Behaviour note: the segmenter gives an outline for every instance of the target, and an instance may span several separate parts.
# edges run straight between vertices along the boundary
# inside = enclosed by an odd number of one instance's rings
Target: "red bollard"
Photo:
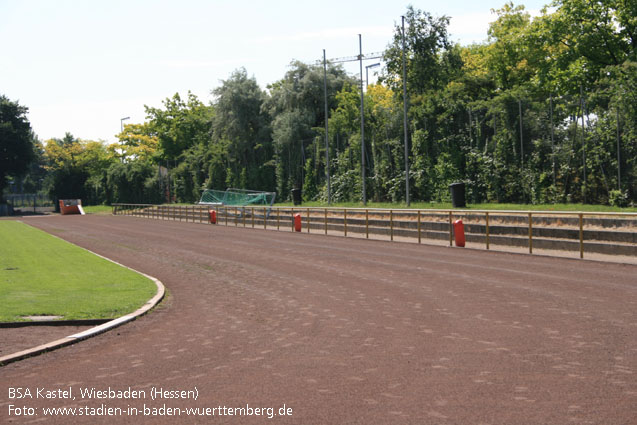
[[[301,226],[302,228],[301,221],[301,214],[298,213],[294,215],[294,228],[296,232],[301,232]]]
[[[463,223],[461,219],[457,220],[453,223],[453,225],[454,229],[455,241],[457,247],[465,247],[465,239],[464,228]]]
[[[216,215],[216,211],[214,210],[209,210],[209,222],[212,224],[216,224],[217,220]]]

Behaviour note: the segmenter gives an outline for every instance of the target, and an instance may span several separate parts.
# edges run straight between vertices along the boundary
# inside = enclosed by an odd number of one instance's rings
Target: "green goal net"
[[[237,207],[254,206],[264,206],[271,207],[273,204],[276,196],[276,192],[255,191],[242,189],[229,188],[224,191],[208,189],[203,191],[199,204],[210,205],[237,206]]]

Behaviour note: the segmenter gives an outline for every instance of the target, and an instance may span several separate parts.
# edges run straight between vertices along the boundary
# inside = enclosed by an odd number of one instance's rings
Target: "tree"
[[[137,160],[146,161],[157,160],[159,145],[158,137],[154,133],[149,122],[141,124],[127,124],[121,133],[117,135],[119,143],[109,145],[108,148],[112,155],[118,157],[124,162]]]
[[[215,107],[215,116],[212,122],[213,131],[212,144],[223,147],[225,152],[225,158],[215,157],[214,161],[221,161],[226,160],[226,169],[230,171],[223,181],[212,181],[210,185],[219,188],[226,181],[230,182],[230,186],[239,187],[243,189],[268,190],[274,190],[274,168],[269,161],[273,155],[268,114],[263,107],[267,95],[258,85],[254,77],[249,78],[244,68],[234,71],[228,80],[222,81],[222,85],[211,92],[216,96]],[[245,179],[241,178],[242,171],[245,175]],[[215,148],[214,153],[219,151]]]
[[[26,116],[28,109],[17,102],[13,102],[3,95],[0,95],[0,200],[7,183],[7,177],[12,176],[17,176],[26,173],[30,164],[35,157],[34,146],[34,136],[31,129],[30,124]]]
[[[106,175],[108,168],[114,163],[119,163],[118,157],[113,156],[102,142],[77,139],[71,133],[66,133],[63,139],[51,139],[46,141],[44,148],[45,167],[49,174],[49,194],[53,199],[80,198],[87,204],[97,204],[107,202],[110,198]]]
[[[460,68],[462,63],[458,51],[449,39],[449,35],[447,30],[450,20],[448,16],[434,17],[428,13],[409,6],[405,15],[405,53],[407,65],[407,86],[411,93],[420,94],[445,86]],[[398,92],[402,89],[402,26],[395,27],[393,40],[385,52],[384,56],[387,63],[387,75],[382,79]]]
[[[531,54],[528,43],[526,43],[524,35],[530,24],[531,20],[530,15],[522,5],[515,6],[510,1],[500,9],[491,11],[499,16],[496,21],[492,22],[488,30],[488,34],[490,43],[486,52],[488,66],[493,72],[499,86],[503,89],[510,89],[530,80],[532,70],[528,64]]]
[[[283,79],[269,86],[270,96],[264,105],[272,120],[272,136],[275,154],[278,199],[288,199],[294,186],[301,188],[303,182],[303,170],[306,161],[305,154],[309,145],[313,143],[316,136],[320,135],[325,123],[323,72],[323,66],[305,64],[294,60]],[[348,76],[340,65],[327,64],[327,86],[328,108],[336,107],[335,94],[341,90],[346,83],[355,84],[354,80]],[[322,154],[319,158],[314,158],[315,169],[325,165]]]
[[[156,134],[159,144],[160,160],[177,160],[182,153],[190,147],[198,143],[207,143],[210,138],[211,124],[213,108],[205,105],[193,94],[189,92],[187,101],[182,100],[181,96],[177,93],[171,98],[163,100],[164,109],[145,106],[147,118],[150,126],[151,134]]]

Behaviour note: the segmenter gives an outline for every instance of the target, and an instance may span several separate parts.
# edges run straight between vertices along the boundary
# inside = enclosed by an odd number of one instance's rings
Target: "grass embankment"
[[[113,207],[108,205],[92,205],[88,206],[83,206],[84,211],[88,214],[111,214],[113,210]]]
[[[365,206],[360,202],[345,202],[341,203],[334,203],[329,207],[340,208],[367,208],[396,209],[455,209],[478,210],[500,210],[523,211],[570,211],[593,212],[637,212],[637,208],[622,208],[603,205],[573,204],[507,204],[491,203],[473,204],[469,205],[465,208],[453,208],[452,203],[416,202],[412,202],[408,208],[405,203],[392,203],[370,202]],[[328,207],[327,203],[321,202],[314,201],[310,202],[305,202],[299,207]],[[276,203],[275,206],[293,206],[292,202]]]
[[[79,319],[115,318],[137,309],[156,293],[156,285],[147,278],[95,255],[87,251],[20,222],[12,221],[0,221],[0,321],[22,321],[24,316],[39,315],[63,316],[64,320]]]
[[[633,213],[637,212],[637,208],[623,208],[604,205],[574,204],[527,204],[491,203],[471,204],[464,208],[453,208],[451,202],[445,203],[423,202],[412,202],[408,208],[405,203],[373,202],[368,202],[366,206],[359,202],[338,202],[328,206],[334,208],[365,208],[396,209],[448,209],[485,210],[533,211],[562,211],[585,212],[598,212],[602,213],[611,212],[628,212]],[[85,206],[84,209],[87,214],[112,214],[112,206],[99,205],[97,206]],[[312,207],[321,208],[328,207],[327,203],[316,201],[305,202],[299,207]],[[276,207],[290,207],[294,206],[292,202],[281,202],[274,205]],[[184,206],[190,206],[194,204],[190,203],[174,203],[163,205]]]

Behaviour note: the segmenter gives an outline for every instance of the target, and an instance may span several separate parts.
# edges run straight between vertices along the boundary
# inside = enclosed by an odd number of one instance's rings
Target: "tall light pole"
[[[122,134],[123,132],[123,122],[130,119],[130,117],[125,117],[120,119],[121,131]],[[121,153],[121,162],[124,162],[124,154],[123,150],[120,149]]]
[[[328,115],[327,83],[326,60],[326,56],[325,49],[323,49],[323,56],[324,78],[324,98],[325,120],[325,146],[326,150],[325,157],[326,163],[325,165],[326,169],[327,189],[327,193],[328,205],[331,205],[331,186],[330,182],[329,145],[329,138]]]
[[[120,119],[121,128],[121,132],[123,132],[123,121],[128,120],[131,118],[129,117],[125,117]]]
[[[404,145],[405,167],[405,177],[406,199],[406,205],[410,207],[409,178],[409,169],[408,146],[408,121],[407,88],[406,68],[405,49],[405,17],[402,15],[402,62],[403,84],[404,121]]]
[[[361,106],[361,164],[362,186],[362,197],[363,205],[366,205],[366,198],[365,165],[365,149],[364,126],[364,98],[362,70],[363,70],[362,59],[363,61],[362,46],[362,41],[361,34],[359,34],[359,50],[360,72],[360,84]]]
[[[374,68],[380,66],[380,63],[374,63],[376,64],[368,65],[366,67],[366,89],[368,86],[369,79],[368,76],[368,71],[370,68]]]

